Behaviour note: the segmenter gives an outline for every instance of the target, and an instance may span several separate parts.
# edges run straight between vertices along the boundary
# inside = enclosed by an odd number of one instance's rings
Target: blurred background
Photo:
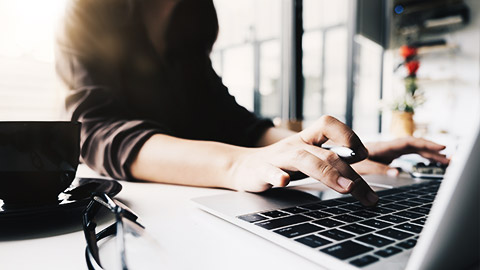
[[[66,4],[66,0],[49,0],[45,1],[23,0],[16,1],[0,0],[0,120],[57,120],[63,117],[62,113],[64,106],[63,97],[64,93],[59,86],[55,72],[54,63],[54,47],[55,41],[54,37],[57,24]]]
[[[214,0],[219,19],[220,33],[212,55],[214,67],[238,102],[258,115],[275,119],[275,123],[298,130],[325,114],[332,115],[345,122],[364,138],[373,139],[401,136],[410,132],[417,136],[458,140],[480,121],[480,0],[338,0],[334,1],[320,0]],[[66,0],[0,0],[0,120],[54,120],[65,119],[64,106],[64,92],[56,76],[54,66],[54,34]],[[409,64],[418,63],[418,68],[412,75]],[[415,95],[411,95],[413,81]]]

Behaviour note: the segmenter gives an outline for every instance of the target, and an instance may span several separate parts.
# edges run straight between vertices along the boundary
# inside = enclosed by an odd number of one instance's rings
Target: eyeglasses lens
[[[158,266],[164,266],[168,260],[165,255],[165,250],[162,250],[158,242],[142,227],[136,223],[126,218],[121,218],[121,221],[116,223],[117,229],[117,234],[103,239],[98,242],[100,260],[104,269],[122,269],[122,260],[124,260],[125,264],[129,270],[142,269],[157,269]]]

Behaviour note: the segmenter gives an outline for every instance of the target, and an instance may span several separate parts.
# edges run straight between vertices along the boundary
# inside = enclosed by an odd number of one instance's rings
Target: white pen
[[[338,155],[341,158],[351,158],[355,156],[355,152],[351,149],[347,147],[340,146],[336,146],[322,145],[321,147],[324,149],[331,151]]]

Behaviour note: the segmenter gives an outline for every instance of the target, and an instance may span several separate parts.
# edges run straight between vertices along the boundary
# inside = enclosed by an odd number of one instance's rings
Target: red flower
[[[417,55],[417,48],[408,46],[406,45],[404,45],[400,47],[400,55],[405,59],[411,58],[412,57],[416,55]]]
[[[405,65],[408,71],[409,76],[414,75],[415,75],[420,65],[419,61],[410,61],[406,63],[405,64]]]

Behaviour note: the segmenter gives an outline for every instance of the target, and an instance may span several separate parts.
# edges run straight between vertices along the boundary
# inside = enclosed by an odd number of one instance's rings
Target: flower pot
[[[390,130],[393,136],[397,137],[397,138],[409,136],[412,136],[415,128],[415,125],[413,119],[413,112],[396,111],[392,111],[392,118]]]

